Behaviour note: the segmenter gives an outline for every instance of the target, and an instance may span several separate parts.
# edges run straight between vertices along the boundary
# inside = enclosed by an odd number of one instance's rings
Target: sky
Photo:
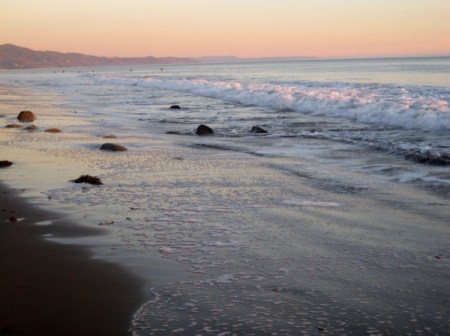
[[[76,52],[101,56],[167,56],[188,57],[233,55],[243,57],[309,56],[318,57],[362,57],[450,55],[450,0],[0,0],[0,44],[9,43],[38,50],[51,50],[65,52]]]

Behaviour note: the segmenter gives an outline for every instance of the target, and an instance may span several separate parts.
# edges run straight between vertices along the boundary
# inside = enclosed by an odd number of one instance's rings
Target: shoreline
[[[49,235],[71,237],[101,234],[101,230],[83,228],[67,221],[62,217],[32,206],[19,196],[17,192],[0,183],[0,250],[0,335],[128,335],[132,314],[137,310],[144,299],[142,282],[119,265],[92,259],[92,255],[85,247],[55,243],[42,238]],[[50,225],[36,225],[43,222]],[[13,216],[18,221],[10,220]]]
[[[161,126],[150,115],[166,111],[173,97],[157,90],[154,95],[159,101],[139,107],[142,91],[124,89],[116,100],[108,91],[109,86],[95,86],[88,92],[63,96],[48,91],[39,97],[30,89],[30,95],[11,95],[5,99],[4,124],[11,122],[20,110],[29,109],[38,114],[38,127],[62,127],[62,134],[54,135],[10,129],[0,133],[2,158],[15,162],[14,166],[0,171],[3,182],[16,190],[16,194],[39,209],[62,214],[59,218],[39,218],[32,228],[38,237],[50,232],[54,235],[47,240],[87,247],[94,257],[121,265],[143,280],[146,291],[142,296],[147,300],[133,316],[130,332],[136,335],[198,334],[204,332],[243,335],[250,333],[297,335],[324,331],[328,334],[392,334],[403,333],[444,334],[448,329],[448,302],[441,299],[449,294],[447,200],[443,195],[418,187],[416,183],[400,183],[395,176],[408,176],[422,169],[413,164],[356,145],[323,139],[263,137],[173,137],[164,133],[167,128],[185,128],[198,117],[189,111],[184,125],[175,123]],[[98,150],[104,134],[117,134],[119,143],[131,149],[125,153],[105,153]],[[73,185],[68,182],[83,173],[99,176],[105,185],[101,187]],[[176,98],[188,105],[209,106],[203,99],[182,95]],[[75,90],[83,83],[67,77],[61,81]],[[60,217],[82,226],[64,225]],[[111,234],[94,237],[100,228]],[[86,103],[78,105],[77,99],[87,98]],[[122,101],[137,102],[124,107]],[[219,104],[219,112],[228,108]],[[107,105],[100,98],[108,97]],[[148,113],[150,120],[142,119]]]
[[[122,264],[97,258],[92,245],[81,243],[86,239],[108,235],[105,230],[87,226],[52,204],[43,204],[40,198],[41,187],[50,183],[49,170],[56,181],[68,172],[58,173],[63,168],[48,156],[8,146],[7,142],[14,138],[15,133],[4,129],[0,134],[2,156],[0,160],[11,160],[15,165],[0,170],[0,335],[129,335],[133,315],[144,301],[144,281]],[[2,83],[0,87],[0,119],[5,123],[15,120],[18,111],[29,108],[40,111],[53,110],[58,113],[48,96],[39,98],[34,92]],[[38,123],[52,122],[45,116]],[[63,167],[77,166],[65,163]]]

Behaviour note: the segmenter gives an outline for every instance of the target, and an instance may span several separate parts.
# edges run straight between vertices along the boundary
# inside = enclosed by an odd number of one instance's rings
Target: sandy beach
[[[5,335],[127,335],[129,326],[129,322],[133,313],[138,307],[142,299],[141,284],[138,279],[127,272],[120,266],[92,259],[85,247],[59,244],[44,240],[46,236],[79,237],[100,234],[99,230],[90,230],[64,220],[63,216],[37,209],[22,199],[17,192],[1,184],[0,189],[0,244],[1,248],[0,259],[0,334]],[[52,225],[38,225],[47,222]]]
[[[23,196],[23,188],[15,189],[0,183],[0,335],[128,335],[131,318],[144,299],[142,290],[143,282],[122,266],[94,259],[87,247],[72,243],[64,244],[54,242],[49,239],[81,240],[91,237],[99,237],[105,233],[99,228],[81,227],[60,213],[50,211],[28,201]],[[28,102],[29,96],[17,96],[13,93],[18,91],[5,87],[1,87],[2,100],[1,112],[13,110]],[[0,169],[0,181],[14,185],[14,181],[4,177],[8,169],[13,170],[25,162],[24,155],[18,162],[12,158],[17,151],[2,147],[0,160],[13,160],[13,166]],[[28,174],[31,179],[12,173],[19,179],[32,188],[34,178],[39,180],[39,172],[34,175],[33,170],[39,171],[39,163],[32,159],[27,161],[29,165]],[[40,173],[48,176],[51,172],[46,170]],[[0,137],[4,140],[9,136],[3,133]],[[33,162],[38,165],[33,168]]]

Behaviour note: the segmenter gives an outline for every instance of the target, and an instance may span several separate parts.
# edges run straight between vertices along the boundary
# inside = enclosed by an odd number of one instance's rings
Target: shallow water
[[[165,67],[164,71],[154,68],[113,69],[93,70],[12,72],[0,75],[0,80],[38,90],[40,99],[24,101],[20,109],[30,108],[38,113],[40,132],[2,131],[2,153],[10,153],[18,163],[14,170],[2,171],[3,177],[32,196],[42,195],[39,203],[58,208],[83,224],[103,228],[111,234],[105,238],[86,239],[99,257],[122,262],[148,280],[148,300],[134,316],[132,330],[135,335],[200,334],[228,335],[369,334],[445,334],[449,332],[449,279],[450,215],[448,166],[423,164],[405,158],[406,154],[414,152],[444,156],[448,153],[448,87],[408,86],[408,99],[416,99],[407,110],[398,109],[401,76],[392,84],[381,82],[367,86],[348,79],[353,74],[337,66],[333,74],[347,83],[330,76],[330,82],[294,82],[309,71],[306,65],[293,81],[292,64],[280,69],[259,65]],[[380,103],[406,122],[405,129],[383,119],[357,121],[349,114],[337,118],[336,110],[324,111],[336,97],[346,108],[355,103],[357,113],[374,113]],[[303,93],[312,95],[311,105],[319,111],[299,113],[304,107],[270,105],[285,93],[288,81],[298,101]],[[100,176],[104,186],[73,185],[68,181],[86,173]],[[103,142],[117,142],[130,148],[127,152],[111,153],[97,150]],[[204,121],[217,131],[214,137],[194,136],[195,126]],[[412,116],[438,116],[443,122],[422,124]],[[264,136],[248,133],[252,125],[260,125],[270,132]],[[0,122],[12,122],[17,104],[12,104]],[[54,135],[40,131],[46,127],[61,127],[64,133]],[[365,84],[381,75],[375,70]],[[181,110],[170,110],[170,104],[181,104]],[[115,133],[117,140],[100,138]],[[53,109],[43,103],[50,101],[58,107]],[[239,81],[241,89],[228,85]],[[351,91],[353,103],[344,97]],[[434,79],[443,85],[441,76]]]

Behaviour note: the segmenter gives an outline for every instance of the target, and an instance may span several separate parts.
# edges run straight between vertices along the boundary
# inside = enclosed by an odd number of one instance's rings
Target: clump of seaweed
[[[3,168],[10,167],[13,163],[7,160],[0,160],[0,168]]]
[[[87,175],[83,175],[78,178],[79,179],[71,180],[71,182],[76,183],[85,183],[93,185],[101,185],[103,184],[100,179],[100,178],[93,176]]]

